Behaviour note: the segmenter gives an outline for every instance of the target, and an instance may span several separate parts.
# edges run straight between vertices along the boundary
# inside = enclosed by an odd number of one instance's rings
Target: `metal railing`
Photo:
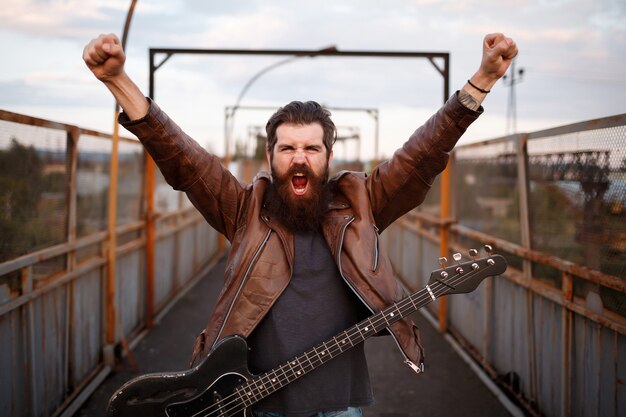
[[[383,240],[398,274],[408,287],[417,289],[425,285],[440,253],[440,231],[445,230],[450,237],[447,252],[463,252],[482,243],[492,244],[509,261],[509,268],[503,277],[488,278],[474,293],[449,297],[430,306],[429,311],[436,316],[442,329],[449,331],[499,385],[520,401],[530,414],[556,416],[620,416],[626,411],[624,384],[626,376],[626,169],[626,114],[542,131],[505,137],[457,147],[451,158],[449,184],[436,183],[422,207],[408,214],[383,234]],[[450,218],[440,218],[440,194],[452,194]]]
[[[147,198],[144,151],[136,140],[121,138],[119,163],[120,185],[116,192],[117,215],[114,286],[107,279],[109,238],[107,230],[107,214],[111,136],[99,132],[4,111],[0,111],[0,234],[0,370],[0,416],[45,416],[71,413],[111,370],[116,346],[127,349],[159,312],[206,271],[221,252],[217,234],[191,206],[183,195],[163,186],[165,180],[158,178],[154,193],[157,212],[153,219],[154,239],[149,239],[146,205]],[[146,257],[147,249],[152,244],[156,256],[152,259]],[[147,273],[148,262],[155,262],[154,274]],[[147,286],[154,288],[153,295],[148,297]]]

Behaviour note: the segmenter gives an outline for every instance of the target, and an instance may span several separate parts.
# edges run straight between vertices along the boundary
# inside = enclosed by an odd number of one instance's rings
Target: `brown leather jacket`
[[[222,166],[219,159],[209,153],[189,137],[152,101],[146,116],[131,122],[123,113],[119,121],[140,139],[161,170],[168,183],[177,190],[185,191],[194,205],[215,229],[225,235],[231,244],[225,275],[225,283],[207,327],[196,340],[192,361],[207,354],[218,340],[228,335],[238,334],[247,337],[256,327],[289,283],[292,272],[294,256],[294,236],[269,214],[263,205],[263,196],[271,178],[262,172],[245,187]],[[377,166],[369,176],[362,173],[342,171],[330,179],[334,194],[323,224],[323,234],[344,280],[371,311],[377,312],[405,295],[396,281],[389,259],[377,249],[379,234],[395,220],[421,203],[435,178],[446,166],[449,153],[465,130],[483,112],[469,110],[458,101],[458,92],[399,148],[390,160]],[[419,340],[419,332],[410,319],[403,319],[390,326],[390,330],[405,358],[405,362],[418,373],[422,369],[423,353]]]

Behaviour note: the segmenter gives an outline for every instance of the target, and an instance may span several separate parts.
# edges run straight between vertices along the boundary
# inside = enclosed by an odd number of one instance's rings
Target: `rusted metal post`
[[[116,233],[117,219],[118,170],[119,162],[119,126],[117,121],[120,110],[119,102],[115,102],[114,111],[113,130],[111,150],[110,171],[110,180],[108,198],[108,240],[107,261],[106,298],[107,318],[106,341],[108,347],[105,352],[105,362],[108,366],[113,364],[114,358],[111,351],[111,347],[116,344],[116,327],[117,323],[116,310],[116,261],[117,237]],[[136,3],[136,0],[132,0],[127,14],[121,40],[121,45],[125,50],[127,37],[129,30]]]
[[[144,172],[146,188],[146,258],[146,324],[148,328],[152,328],[153,324],[155,309],[155,207],[154,200],[155,178],[155,166],[153,161],[146,151],[144,151],[145,159],[145,167]]]
[[[80,130],[76,127],[74,127],[67,132],[66,145],[66,159],[67,173],[68,177],[66,191],[66,205],[68,209],[66,231],[67,243],[72,243],[76,241],[77,235],[77,172],[78,142],[80,135]],[[70,335],[75,314],[74,309],[74,288],[75,284],[73,280],[68,286],[66,293],[66,302],[65,343],[63,369],[65,377],[65,389],[70,379]],[[77,264],[76,254],[76,250],[72,250],[68,252],[66,263],[66,268],[68,272],[74,270]]]
[[[440,216],[443,221],[441,225],[440,234],[440,247],[439,251],[441,257],[447,257],[449,244],[449,229],[450,225],[449,220],[451,216],[451,167],[450,161],[441,175],[441,189]],[[444,296],[439,299],[438,309],[439,327],[440,332],[445,333],[448,327],[447,312],[447,297]],[[449,96],[449,55],[444,58],[444,68],[442,75],[444,80],[443,99],[444,106]]]
[[[118,149],[119,129],[117,121],[119,111],[116,107],[113,129],[113,133],[110,166],[110,179],[108,197],[108,238],[107,261],[107,283],[106,288],[107,324],[106,341],[108,345],[114,345],[116,342],[116,302],[115,298],[116,294],[116,284],[115,280],[116,274],[116,233],[118,174]],[[113,360],[110,357],[104,359]],[[109,366],[113,363],[107,363]]]
[[[516,143],[519,199],[521,246],[526,249],[532,249],[530,217],[529,187],[528,166],[528,154],[527,150],[528,134],[519,134],[515,139]],[[534,311],[534,294],[530,289],[527,293],[527,314],[526,321],[528,346],[530,378],[530,398],[533,402],[537,397],[536,347],[535,340]],[[530,284],[532,279],[532,262],[524,258],[523,265],[523,275],[525,280]]]
[[[448,256],[448,252],[449,224],[446,220],[450,218],[451,211],[450,192],[450,166],[448,165],[441,175],[441,197],[440,216],[442,220],[440,232],[440,256],[444,257]],[[447,297],[444,296],[439,299],[438,315],[439,321],[439,328],[440,332],[445,333],[448,327],[447,320]]]

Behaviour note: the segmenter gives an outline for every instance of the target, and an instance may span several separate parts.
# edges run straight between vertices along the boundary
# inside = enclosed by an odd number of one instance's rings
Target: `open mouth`
[[[296,195],[303,195],[306,193],[308,186],[308,179],[306,175],[302,173],[297,173],[291,178],[292,189]]]

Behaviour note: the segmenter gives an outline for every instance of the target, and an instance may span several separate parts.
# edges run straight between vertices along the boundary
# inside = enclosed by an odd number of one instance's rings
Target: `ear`
[[[266,157],[268,168],[271,174],[271,157],[270,152],[266,147]]]
[[[334,156],[332,149],[329,154],[328,163],[329,166],[331,164],[333,159],[333,154]]]

